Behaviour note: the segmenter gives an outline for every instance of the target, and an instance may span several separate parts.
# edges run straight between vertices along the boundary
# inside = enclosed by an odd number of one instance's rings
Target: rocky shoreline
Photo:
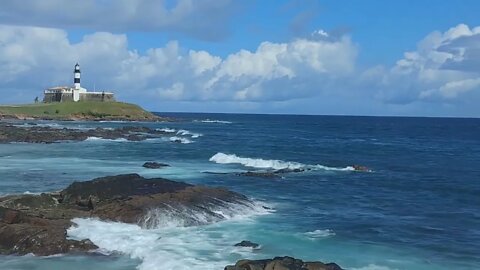
[[[172,119],[167,117],[162,117],[154,115],[150,116],[135,117],[117,116],[107,116],[91,114],[74,114],[67,116],[58,116],[52,115],[40,116],[21,114],[10,114],[0,113],[0,120],[26,120],[30,121],[43,120],[68,121],[121,121],[134,122],[138,121],[147,122],[165,122],[172,121]]]
[[[28,194],[4,196],[0,198],[0,255],[20,255],[33,254],[39,256],[79,253],[88,254],[99,248],[90,239],[73,240],[68,238],[67,229],[76,224],[71,219],[78,218],[96,218],[102,220],[136,224],[145,228],[155,228],[160,217],[155,215],[163,211],[180,211],[188,209],[188,213],[196,212],[207,218],[208,222],[214,222],[222,220],[225,216],[220,215],[218,209],[227,209],[231,204],[252,207],[253,203],[245,196],[225,189],[191,185],[186,183],[173,181],[161,178],[147,179],[135,174],[102,177],[84,182],[75,182],[59,192],[42,193],[38,195]],[[333,263],[325,264],[321,262],[305,262],[289,257],[277,257],[273,259],[261,260],[240,260],[234,265],[225,266],[225,270],[342,270],[339,266]],[[258,244],[246,240],[234,245],[240,247],[259,248]],[[182,216],[186,226],[201,225],[198,220],[193,219],[189,220],[189,216]]]
[[[168,136],[172,135],[163,131],[140,126],[128,126],[117,128],[108,128],[82,129],[56,128],[42,126],[38,126],[34,123],[28,126],[22,126],[9,123],[0,123],[0,143],[11,143],[15,142],[30,143],[53,143],[65,141],[83,141],[92,137],[97,138],[114,140],[117,139],[124,139],[130,141],[140,141],[150,139],[159,138],[163,136]]]
[[[251,203],[245,196],[224,189],[195,186],[181,182],[172,181],[160,178],[146,179],[136,174],[123,175],[104,177],[85,182],[75,182],[60,192],[44,193],[37,195],[26,194],[22,195],[12,195],[0,198],[0,254],[8,255],[12,254],[19,255],[32,254],[44,256],[65,253],[86,252],[97,248],[89,239],[78,241],[67,239],[66,230],[74,224],[70,221],[74,218],[96,218],[108,221],[115,221],[139,225],[147,228],[156,226],[154,218],[155,213],[162,210],[183,209],[200,212],[214,221],[224,219],[213,208],[218,207],[227,207],[230,203],[247,205]],[[185,225],[199,225],[197,220],[187,220]]]

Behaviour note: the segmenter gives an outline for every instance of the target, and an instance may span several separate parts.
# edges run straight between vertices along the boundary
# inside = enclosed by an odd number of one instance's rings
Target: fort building
[[[65,102],[72,101],[76,102],[81,101],[98,101],[102,102],[115,101],[115,98],[113,92],[107,91],[97,91],[91,92],[86,89],[81,87],[80,81],[81,73],[79,64],[77,63],[74,68],[74,86],[58,86],[49,88],[44,91],[44,97],[43,101],[47,103],[56,102]]]

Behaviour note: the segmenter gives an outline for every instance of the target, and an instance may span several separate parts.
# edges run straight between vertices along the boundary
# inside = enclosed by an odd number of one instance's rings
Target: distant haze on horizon
[[[114,90],[118,100],[139,104],[150,111],[343,115],[480,117],[480,16],[480,1],[473,0],[453,1],[390,1],[372,0],[343,2],[331,0],[267,0],[263,1],[203,0],[139,0],[125,1],[3,0],[0,14],[0,104],[30,103],[48,87],[73,84],[73,67],[77,61],[82,69],[82,86],[88,89]]]

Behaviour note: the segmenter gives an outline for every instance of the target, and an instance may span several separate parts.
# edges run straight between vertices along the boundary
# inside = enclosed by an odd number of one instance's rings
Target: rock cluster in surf
[[[138,224],[146,227],[155,225],[154,221],[149,220],[150,211],[165,209],[169,211],[176,209],[201,212],[219,220],[224,218],[210,208],[230,204],[248,204],[249,200],[243,195],[219,188],[212,188],[192,185],[159,178],[151,179],[146,179],[136,174],[123,175],[104,177],[85,182],[75,182],[60,192],[46,193],[39,195],[26,194],[22,195],[12,195],[0,198],[0,254],[13,254],[22,255],[32,253],[36,255],[49,255],[73,252],[84,252],[97,248],[89,239],[79,241],[67,239],[66,231],[72,224],[70,219],[91,217],[107,220]],[[197,225],[193,219],[188,225]]]
[[[236,247],[244,247],[251,248],[255,249],[259,247],[259,244],[246,240],[244,240],[234,245]]]
[[[23,127],[5,123],[0,123],[0,143],[10,143],[14,142],[33,143],[53,143],[65,141],[83,141],[89,138],[96,138],[113,140],[120,139],[131,141],[142,141],[142,140],[158,138],[169,134],[163,131],[140,126],[129,126],[117,128],[109,128],[81,129],[56,128],[41,126],[35,126]]]
[[[150,169],[158,169],[166,167],[169,167],[170,165],[163,163],[148,161],[150,162],[145,162],[142,166],[142,167]]]
[[[334,263],[323,263],[318,261],[312,262],[305,262],[301,260],[290,257],[276,257],[272,259],[258,260],[240,260],[234,265],[226,266],[224,270],[342,270],[341,267]]]

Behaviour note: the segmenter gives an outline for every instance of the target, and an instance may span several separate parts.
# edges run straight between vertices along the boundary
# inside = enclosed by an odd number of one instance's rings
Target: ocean
[[[92,122],[63,122],[41,121],[42,125],[73,128],[113,127],[139,125],[170,131],[171,138],[135,142],[90,138],[86,141],[49,144],[14,143],[0,145],[0,194],[37,193],[62,189],[74,181],[90,180],[96,177],[136,172],[145,177],[161,177],[196,184],[225,187],[245,195],[258,203],[258,209],[233,208],[225,210],[227,218],[223,221],[195,226],[185,226],[181,215],[165,216],[154,229],[143,229],[136,225],[108,222],[92,219],[75,219],[76,226],[67,230],[71,239],[90,238],[100,249],[101,255],[60,255],[47,257],[25,256],[0,256],[0,269],[10,270],[95,269],[139,269],[143,270],[168,269],[220,269],[242,258],[256,259],[287,255],[303,259],[337,263],[345,269],[368,270],[480,269],[480,119],[375,117],[269,115],[208,114],[167,113],[162,114],[180,119],[175,122],[156,123]],[[296,173],[288,173],[277,179],[235,175],[241,171],[283,169],[309,169]],[[251,250],[232,246],[244,239],[261,244],[261,249]],[[167,162],[171,167],[155,170],[143,168],[142,164],[147,161]],[[352,171],[353,164],[369,167],[369,172]],[[189,213],[201,221],[201,214]],[[259,205],[268,205],[270,211]],[[171,143],[178,139],[182,143]]]

